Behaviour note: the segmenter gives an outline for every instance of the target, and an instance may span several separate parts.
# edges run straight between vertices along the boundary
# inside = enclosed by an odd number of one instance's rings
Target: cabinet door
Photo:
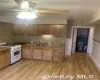
[[[4,67],[3,66],[4,55],[0,53],[0,69]]]
[[[7,50],[3,51],[4,55],[3,53],[4,57],[3,67],[4,65],[4,67],[9,65],[11,63],[10,60],[10,50]]]
[[[33,49],[32,55],[33,53],[33,59],[42,59],[42,49]]]
[[[10,50],[3,50],[5,51],[1,51],[0,54],[0,69],[5,67],[9,65],[10,65]]]
[[[43,60],[52,60],[52,51],[54,50],[50,49],[44,49],[43,52]]]
[[[32,24],[30,24],[25,27],[26,28],[24,33],[28,35],[33,35],[31,36],[37,35],[37,29],[38,25]]]
[[[33,24],[26,24],[28,25],[22,24],[16,24],[13,29],[13,33],[17,34],[26,35],[24,34],[29,35],[37,35],[37,25]]]
[[[25,46],[23,47],[22,48],[22,58],[32,59],[31,51],[31,47],[29,46]]]
[[[61,49],[54,49],[53,52],[53,60],[56,61],[61,61],[63,58],[63,50]]]
[[[46,24],[42,24],[38,26],[38,33],[39,35],[43,35],[46,34],[44,35],[48,34],[46,35],[50,34],[50,25]]]
[[[24,24],[15,24],[13,28],[13,32],[14,34],[23,35],[24,34],[24,30],[25,26]]]
[[[64,36],[66,32],[66,30],[65,25],[51,25],[50,28],[50,34],[56,36]]]

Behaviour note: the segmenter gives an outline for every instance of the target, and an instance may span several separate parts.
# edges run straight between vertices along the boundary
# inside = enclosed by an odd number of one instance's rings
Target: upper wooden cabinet
[[[50,34],[56,36],[64,36],[66,34],[66,30],[65,26],[67,25],[51,25],[50,28]]]
[[[66,33],[66,27],[65,29],[66,25],[59,25],[45,24],[36,24],[38,25],[34,24],[27,24],[29,25],[21,24],[16,24],[14,27],[13,32],[16,34],[31,35],[33,36],[38,35],[49,35],[60,36],[64,36]]]
[[[16,24],[13,29],[13,33],[17,34],[21,34],[32,35],[37,35],[37,27],[38,25],[33,24],[35,25],[31,24],[26,25],[24,24]]]
[[[33,24],[35,25],[31,24],[27,26],[26,25],[26,30],[25,30],[28,35],[37,35],[37,29],[38,25]]]
[[[25,26],[24,24],[15,24],[15,25],[13,29],[13,33],[16,34],[20,34],[18,35],[22,34],[20,35],[24,34],[24,30]]]
[[[37,30],[39,35],[45,35],[50,34],[50,25],[46,24],[42,24],[38,26],[38,30]]]

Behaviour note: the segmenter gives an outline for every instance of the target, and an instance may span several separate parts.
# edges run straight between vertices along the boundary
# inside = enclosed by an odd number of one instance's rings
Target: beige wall
[[[90,21],[91,24],[99,20],[100,18],[100,10],[97,10],[93,15],[91,20]]]
[[[12,42],[12,38],[13,34],[12,36],[12,30],[13,24],[5,23],[0,23],[0,42]]]
[[[94,38],[95,40],[100,41],[100,26],[96,26],[95,29],[95,31],[94,36],[95,34]]]
[[[93,52],[91,58],[92,56],[92,59],[95,63],[99,70],[100,68],[100,43],[99,43],[95,41],[94,40],[93,48]]]
[[[99,69],[100,69],[100,27],[99,26],[95,28],[94,39],[93,49],[92,56],[91,56],[93,60]]]

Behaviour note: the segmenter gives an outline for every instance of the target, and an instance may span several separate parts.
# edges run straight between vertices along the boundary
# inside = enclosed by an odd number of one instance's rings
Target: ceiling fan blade
[[[15,17],[19,14],[17,13],[13,14],[15,13],[11,14],[4,14],[0,13],[0,17],[1,16],[7,17],[5,16],[9,17],[13,17],[11,16]]]
[[[13,0],[19,5],[25,0]]]
[[[0,16],[11,16],[9,15],[14,16],[15,16],[19,13],[21,12],[17,10],[13,11],[15,10],[0,10]]]
[[[20,9],[0,9],[0,12],[15,12],[22,11]]]

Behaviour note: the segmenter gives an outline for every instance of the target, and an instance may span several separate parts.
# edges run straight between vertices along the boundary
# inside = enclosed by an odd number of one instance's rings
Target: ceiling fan
[[[30,3],[29,1],[25,0],[23,0],[19,2],[19,0],[15,0],[20,6],[20,12],[17,16],[17,18],[24,19],[33,19],[37,18],[37,16],[36,12],[38,12],[35,8],[36,4],[34,3]]]
[[[30,19],[37,18],[37,16],[45,14],[55,14],[64,13],[67,11],[63,10],[37,10],[36,7],[36,3],[32,2],[28,0],[14,0],[19,6],[15,8],[4,9],[0,9],[0,16],[14,16],[18,15],[16,16],[23,19],[25,18]],[[27,15],[29,16],[26,16]],[[23,17],[24,15],[24,18]]]
[[[15,1],[19,6],[21,11],[35,11],[36,9],[36,3],[32,2],[30,2],[27,0],[15,0]]]
[[[37,10],[36,9],[36,4],[34,2],[30,2],[27,0],[14,0],[18,5],[18,7],[5,9],[0,9],[0,16],[16,16],[17,18],[26,19],[24,18],[28,19],[32,19],[37,18],[38,15],[43,15],[38,13],[40,12]]]
[[[11,15],[12,14],[13,16],[13,14],[16,15],[14,14],[18,15],[15,17],[22,19],[33,19],[37,18],[37,14],[39,11],[35,9],[36,5],[35,3],[31,2],[30,2],[27,0],[15,0],[15,1],[19,6],[19,7],[12,9],[8,9],[4,11],[9,11]]]

